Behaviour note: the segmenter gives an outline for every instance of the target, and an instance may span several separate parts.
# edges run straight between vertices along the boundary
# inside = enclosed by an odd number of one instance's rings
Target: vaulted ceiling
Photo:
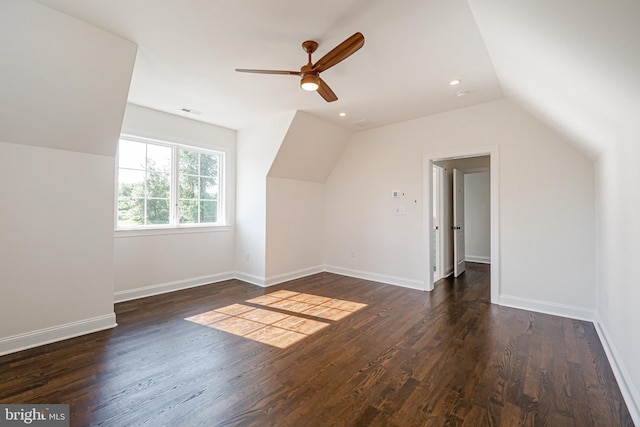
[[[153,0],[42,0],[38,2],[137,43],[138,51],[128,102],[239,130],[267,116],[299,109],[353,131],[370,128],[503,98],[510,98],[575,142],[587,154],[595,157],[614,141],[640,136],[640,85],[637,76],[640,65],[640,3],[636,0],[557,1],[553,0],[405,0],[399,3],[382,0],[329,0],[320,2],[307,0],[245,0],[241,1],[203,0],[159,1]],[[307,60],[300,43],[311,38],[321,44],[314,56],[315,60],[358,30],[366,37],[364,48],[322,75],[340,99],[329,104],[316,94],[302,91],[295,76],[240,74],[234,68],[299,69]],[[448,85],[453,78],[463,80],[457,87]],[[186,113],[183,108],[194,110],[201,114]]]
[[[595,157],[614,144],[640,143],[640,2],[636,0],[535,0],[519,1],[497,0],[468,0],[490,56],[505,96],[519,104],[579,145],[589,155]]]

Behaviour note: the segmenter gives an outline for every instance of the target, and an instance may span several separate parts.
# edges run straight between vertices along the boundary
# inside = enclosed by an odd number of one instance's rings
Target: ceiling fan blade
[[[318,78],[319,86],[317,92],[328,102],[332,102],[338,100],[338,98],[331,88],[328,86],[326,82],[319,77]]]
[[[301,72],[297,71],[279,70],[270,70],[248,69],[236,69],[234,70],[238,72],[249,73],[270,74],[295,75],[301,75]]]
[[[321,72],[337,64],[351,55],[361,48],[364,44],[364,36],[359,32],[356,33],[341,43],[325,55],[313,65],[312,70],[317,72]]]

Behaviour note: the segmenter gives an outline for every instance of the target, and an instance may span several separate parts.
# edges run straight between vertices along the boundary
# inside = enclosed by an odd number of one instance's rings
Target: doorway
[[[453,224],[446,224],[448,215],[444,210],[442,201],[447,195],[448,190],[445,182],[447,173],[452,173],[454,162],[477,157],[488,156],[490,188],[490,237],[491,303],[498,304],[500,284],[499,233],[499,188],[498,147],[485,147],[480,149],[471,149],[448,153],[441,153],[433,155],[425,155],[423,159],[424,199],[429,205],[425,206],[423,220],[423,236],[425,252],[425,290],[433,290],[435,282],[449,274],[449,267],[444,262],[447,251],[453,247],[451,243],[447,245],[448,238],[445,238],[445,231],[447,227],[451,228]],[[439,180],[441,185],[437,185],[437,174],[434,170],[434,166],[442,167],[444,179]],[[436,218],[439,203],[440,215]],[[442,166],[449,163],[450,167]]]

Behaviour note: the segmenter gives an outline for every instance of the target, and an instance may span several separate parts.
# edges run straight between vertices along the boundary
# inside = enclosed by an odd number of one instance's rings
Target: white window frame
[[[225,231],[229,229],[226,216],[225,183],[226,154],[224,151],[155,139],[123,134],[118,138],[141,143],[170,147],[171,151],[170,215],[170,224],[162,224],[122,226],[118,226],[119,192],[119,155],[120,143],[115,157],[115,170],[114,221],[116,237],[123,237],[141,235],[172,234],[177,233],[192,233],[218,231]],[[180,224],[178,216],[179,188],[179,149],[203,154],[219,156],[217,181],[218,182],[217,223],[198,223]]]

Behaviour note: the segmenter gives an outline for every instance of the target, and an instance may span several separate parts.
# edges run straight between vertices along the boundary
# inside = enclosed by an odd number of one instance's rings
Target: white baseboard
[[[620,355],[615,346],[606,327],[597,313],[596,313],[594,322],[595,328],[606,353],[609,362],[628,409],[635,425],[640,426],[640,394],[630,379],[629,373],[621,359]]]
[[[55,342],[115,327],[116,323],[115,312],[110,314],[42,329],[21,334],[0,338],[0,356]]]
[[[234,274],[234,278],[254,285],[262,287],[266,287],[266,281],[265,277],[262,277],[246,273],[236,271]]]
[[[114,302],[117,303],[146,297],[175,291],[195,287],[228,280],[235,278],[234,272],[227,272],[214,275],[204,276],[165,283],[141,287],[123,291],[114,292]]]
[[[285,282],[308,276],[319,273],[325,271],[325,266],[317,266],[309,268],[298,270],[291,272],[274,276],[268,277],[266,278],[264,287],[273,286]]]
[[[422,281],[397,277],[362,271],[349,269],[335,266],[325,265],[325,271],[336,274],[352,277],[388,284],[399,286],[412,289],[425,290],[425,285]]]
[[[491,264],[491,257],[470,255],[466,254],[465,257],[465,261],[468,262],[480,263],[487,264]]]
[[[594,318],[594,311],[586,308],[549,302],[525,298],[503,295],[499,295],[499,305],[543,313],[580,320],[590,321],[593,322]]]

